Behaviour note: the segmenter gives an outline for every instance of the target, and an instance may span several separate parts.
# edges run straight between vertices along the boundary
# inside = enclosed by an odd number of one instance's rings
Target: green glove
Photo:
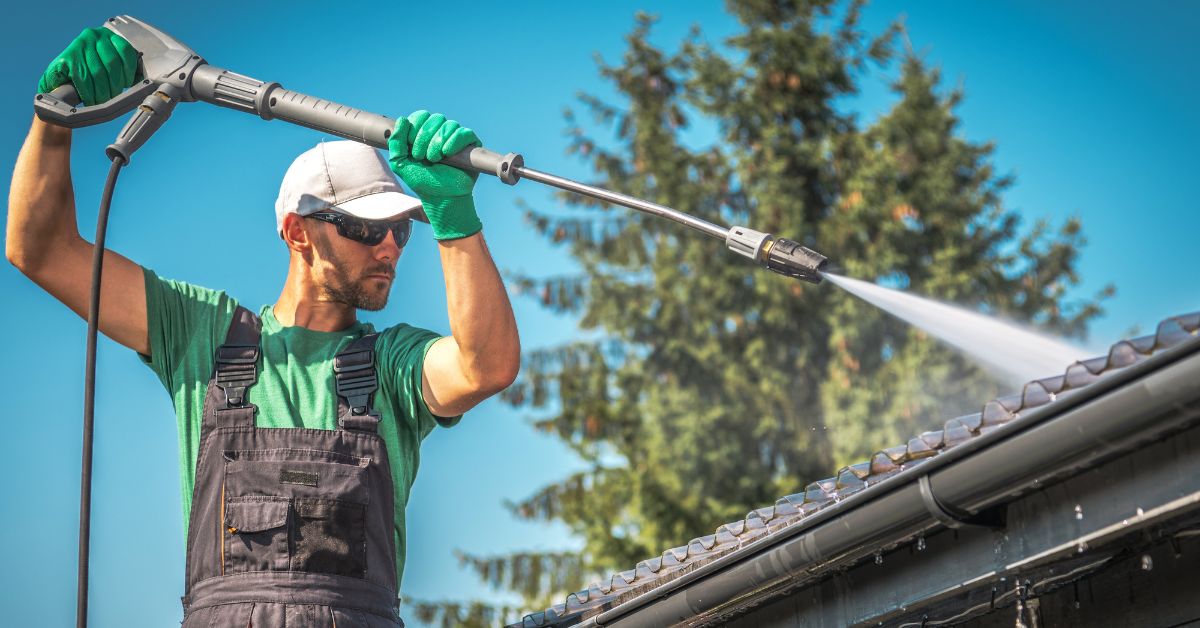
[[[103,103],[118,95],[137,80],[137,69],[138,53],[124,38],[105,28],[86,28],[49,65],[39,80],[38,93],[47,93],[68,82],[73,83],[82,102],[89,106]]]
[[[398,120],[388,142],[390,167],[420,199],[437,240],[457,239],[473,235],[481,230],[482,226],[474,205],[472,190],[478,174],[437,162],[470,146],[481,146],[481,142],[473,131],[442,115],[419,110]]]

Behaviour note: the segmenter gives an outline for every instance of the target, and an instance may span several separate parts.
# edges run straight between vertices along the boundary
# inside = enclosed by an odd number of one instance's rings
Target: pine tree
[[[1051,236],[1048,224],[1039,221],[1028,234],[1019,235],[1019,215],[1002,207],[1001,198],[1011,179],[997,176],[989,160],[994,146],[969,143],[955,135],[959,122],[953,111],[964,95],[958,89],[943,97],[938,94],[939,74],[910,51],[903,60],[900,79],[893,86],[899,101],[892,111],[856,138],[851,150],[858,166],[846,182],[832,215],[822,223],[819,241],[830,250],[837,250],[850,276],[884,279],[925,295],[976,306],[989,313],[1030,323],[1065,336],[1081,336],[1111,287],[1094,300],[1073,305],[1063,302],[1067,288],[1078,283],[1075,265],[1083,240],[1080,221],[1072,218]],[[835,456],[840,464],[901,441],[941,419],[979,409],[973,405],[1000,392],[992,382],[950,350],[863,302],[835,294],[829,337],[832,358],[822,388],[824,414],[833,433]]]
[[[592,577],[627,568],[768,503],[950,417],[942,412],[967,411],[996,391],[996,384],[932,340],[828,285],[812,286],[763,271],[676,224],[564,194],[571,216],[528,210],[527,217],[552,243],[566,246],[584,271],[580,276],[515,277],[514,284],[556,311],[572,313],[599,338],[526,353],[520,380],[504,394],[512,405],[545,412],[535,427],[557,435],[591,466],[510,507],[520,519],[561,521],[585,542],[582,555],[463,557],[488,582],[521,593],[530,609],[542,608]],[[789,237],[830,255],[850,277],[888,281],[918,293],[964,304],[1066,334],[1081,335],[1099,310],[1098,299],[1070,305],[1064,294],[1079,281],[1075,266],[1083,237],[1078,219],[1054,231],[1042,222],[1023,234],[1017,214],[1002,207],[1002,194],[1011,181],[993,171],[991,146],[962,139],[954,110],[963,93],[941,94],[939,73],[910,51],[902,56],[894,109],[864,130],[844,105],[866,67],[886,67],[896,53],[899,24],[873,37],[859,30],[860,1],[840,10],[829,0],[735,0],[728,6],[743,28],[722,47],[712,46],[697,31],[674,52],[648,43],[654,19],[640,13],[620,65],[600,64],[600,74],[616,86],[624,102],[613,104],[585,95],[580,99],[593,122],[586,125],[569,112],[570,151],[593,165],[595,184],[658,202],[720,224],[738,224]],[[681,130],[698,117],[716,121],[719,134],[712,146],[696,148],[681,143]]]

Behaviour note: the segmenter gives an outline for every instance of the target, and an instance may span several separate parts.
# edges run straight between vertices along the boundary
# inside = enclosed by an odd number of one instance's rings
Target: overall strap
[[[248,389],[256,383],[258,374],[258,363],[260,356],[261,319],[245,308],[238,305],[229,327],[225,341],[217,350],[214,362],[214,371],[205,404],[204,420],[206,428],[241,426],[253,427],[257,407],[247,401]]]
[[[356,340],[334,358],[334,373],[338,407],[338,428],[343,429],[370,432],[376,432],[380,418],[378,412],[372,408],[372,397],[378,386],[374,346],[379,334],[371,333]]]

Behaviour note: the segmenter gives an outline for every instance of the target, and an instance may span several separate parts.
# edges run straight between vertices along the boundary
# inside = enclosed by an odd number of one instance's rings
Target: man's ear
[[[311,252],[313,244],[310,235],[307,230],[307,226],[301,216],[295,213],[288,213],[284,218],[281,236],[288,248],[303,254]]]

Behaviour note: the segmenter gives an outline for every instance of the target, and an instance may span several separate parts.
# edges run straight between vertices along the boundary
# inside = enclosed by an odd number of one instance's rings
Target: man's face
[[[334,225],[313,219],[305,219],[307,230],[311,237],[315,254],[312,267],[314,280],[321,290],[324,299],[349,305],[361,310],[378,311],[385,307],[395,275],[395,267],[403,249],[397,245],[394,235],[389,232],[380,244],[371,246],[340,236]]]

